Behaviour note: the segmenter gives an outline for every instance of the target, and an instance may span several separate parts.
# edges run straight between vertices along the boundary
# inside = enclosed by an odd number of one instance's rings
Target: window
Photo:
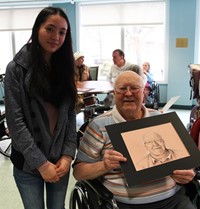
[[[5,72],[5,70],[8,63],[12,58],[12,41],[11,41],[12,39],[11,32],[0,32],[0,43],[1,49],[2,49],[4,50],[0,50],[0,58],[1,56],[0,63],[0,74],[6,73]]]
[[[0,55],[1,59],[0,60],[0,73],[5,73],[6,67],[9,62],[13,59],[13,57],[19,50],[28,40],[30,37],[33,24],[38,13],[41,11],[42,7],[36,7],[32,8],[12,9],[1,9],[0,12],[0,47],[1,45]]]
[[[23,45],[27,43],[31,35],[31,30],[26,30],[24,31],[15,31],[14,34],[15,50],[15,52],[18,52],[21,48]]]
[[[4,50],[0,50],[0,57],[4,58],[2,59],[0,59],[0,74],[6,73],[5,72],[7,64],[11,61],[15,53],[19,51],[22,46],[27,42],[30,37],[31,33],[31,30],[26,30],[28,31],[8,31],[0,32],[0,41],[1,49],[3,49]]]
[[[80,4],[80,39],[79,50],[83,51],[85,55],[85,63],[92,65],[100,65],[100,75],[105,77],[109,71],[112,60],[112,50],[119,48],[125,52],[125,59],[130,62],[141,66],[144,61],[150,61],[152,73],[154,73],[156,81],[165,81],[165,68],[164,64],[165,50],[165,1],[154,1],[140,2],[127,3],[93,4]]]

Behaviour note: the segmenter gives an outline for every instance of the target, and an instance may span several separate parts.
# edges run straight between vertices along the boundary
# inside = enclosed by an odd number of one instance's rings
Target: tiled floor
[[[12,175],[12,165],[9,159],[0,154],[0,208],[3,209],[23,209],[23,206],[17,189]],[[178,115],[182,121],[185,126],[186,126],[189,121],[189,117],[190,111],[188,110],[169,110],[172,111],[176,111]],[[69,207],[69,200],[70,192],[72,188],[74,185],[75,181],[72,175],[71,176],[69,184],[68,191],[66,198],[66,209],[70,208]],[[80,127],[83,122],[82,118],[82,114],[78,114],[77,117],[77,128]]]

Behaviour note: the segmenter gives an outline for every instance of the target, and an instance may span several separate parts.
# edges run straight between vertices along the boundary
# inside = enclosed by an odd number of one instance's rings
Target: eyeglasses
[[[127,92],[128,90],[132,93],[136,93],[137,92],[141,89],[143,88],[139,86],[116,86],[115,89],[117,93],[123,94]]]
[[[164,142],[163,139],[155,139],[157,140],[148,141],[143,144],[148,145],[150,145],[148,146],[153,145],[153,143],[160,144]]]

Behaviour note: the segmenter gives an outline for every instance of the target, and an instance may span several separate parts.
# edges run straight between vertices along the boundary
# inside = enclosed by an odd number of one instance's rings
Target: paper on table
[[[171,98],[170,99],[162,109],[162,112],[167,112],[172,105],[180,98],[180,96],[176,96]]]

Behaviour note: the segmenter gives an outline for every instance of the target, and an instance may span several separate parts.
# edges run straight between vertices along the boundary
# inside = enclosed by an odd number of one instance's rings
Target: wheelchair
[[[10,138],[7,126],[6,120],[5,111],[1,111],[0,114],[0,153],[5,156],[8,157],[10,157],[11,153],[11,138]],[[4,101],[4,80],[5,74],[0,74],[0,91],[3,98]]]
[[[191,86],[190,96],[190,100],[192,99],[196,99],[196,105],[193,106],[190,114],[189,123],[187,126],[187,128],[189,133],[191,129],[196,120],[200,117],[200,81],[200,64],[190,64],[188,65],[190,77],[189,82],[190,88]]]
[[[7,157],[10,157],[11,153],[11,139],[9,135],[9,133],[7,127],[5,113],[4,113],[0,115],[0,153]]]
[[[70,197],[70,202],[69,200],[70,205],[69,209],[118,209],[117,205],[112,193],[97,179],[93,179],[95,180],[87,180],[77,181],[71,192]],[[85,131],[89,123],[88,119],[79,129],[77,133],[77,146],[79,146],[79,142]]]
[[[82,181],[77,181],[71,193],[70,198],[70,205],[69,209],[118,209],[116,202],[113,197],[113,194],[105,187],[104,187],[102,183],[96,179],[92,180],[88,180]]]
[[[196,207],[198,209],[200,209],[200,182],[200,166],[194,169],[198,172],[197,180],[191,182],[186,185],[186,193],[190,198],[193,203]],[[200,143],[200,117],[198,117],[193,123],[190,130],[190,135],[194,141],[197,147],[199,147]],[[193,113],[192,111],[191,113]]]
[[[154,81],[150,83],[148,83],[146,84],[144,92],[146,92],[146,97],[144,99],[144,103],[147,108],[150,108],[158,110],[159,106],[159,85]]]
[[[190,135],[199,149],[200,145],[200,64],[189,64],[188,66],[190,75],[189,84],[191,88],[190,95],[190,99],[196,99],[196,105],[192,107],[190,114],[189,120],[189,124],[187,125],[187,129]],[[200,183],[199,185],[200,177],[200,167],[196,167],[198,168],[195,168],[198,173],[197,181],[194,182],[189,184],[190,188],[188,190],[188,195],[192,201],[195,205],[197,209],[200,209]],[[192,196],[190,195],[191,193],[192,195]]]
[[[100,180],[96,179],[92,180],[88,180],[80,181],[76,182],[74,187],[72,190],[70,197],[70,205],[69,209],[117,209],[118,207],[112,193],[102,184]],[[195,181],[194,183],[192,180],[192,182],[185,185],[186,191],[186,193],[193,203],[197,209],[200,209],[200,188],[199,184],[197,185]],[[190,135],[194,140],[198,147],[198,143],[200,135],[200,117],[195,123],[192,128]],[[80,128],[77,133],[77,138],[78,142],[79,142],[85,131],[89,122],[90,121],[86,121]],[[195,169],[200,172],[200,167],[199,167]],[[199,182],[200,180],[200,176],[198,180]]]

